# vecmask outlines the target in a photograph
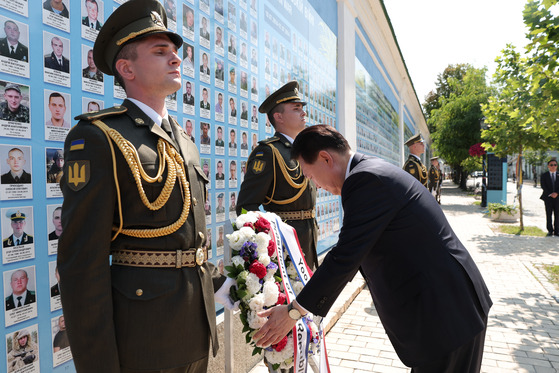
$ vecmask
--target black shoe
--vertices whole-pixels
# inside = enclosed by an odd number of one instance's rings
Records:
[[[547,233],[546,237],[547,236],[548,237],[554,235],[551,233]]]
[[[554,234],[554,236],[558,236],[559,238],[559,234],[555,233],[557,234]]]

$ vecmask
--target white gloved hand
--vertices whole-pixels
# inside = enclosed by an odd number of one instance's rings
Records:
[[[231,278],[227,278],[223,285],[215,292],[214,297],[215,301],[221,304],[229,310],[235,311],[239,310],[240,301],[233,302],[230,296],[230,287],[235,286],[236,288],[236,281]]]

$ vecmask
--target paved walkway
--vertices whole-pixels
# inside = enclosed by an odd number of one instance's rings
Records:
[[[490,290],[494,304],[490,313],[482,371],[488,373],[511,372],[559,372],[559,291],[547,282],[537,267],[543,263],[559,264],[559,237],[522,237],[496,233],[492,228],[497,225],[484,216],[480,207],[473,204],[475,198],[461,191],[450,182],[446,180],[442,195],[442,207],[452,227],[470,252],[480,269]],[[398,359],[388,339],[372,304],[369,292],[365,287],[355,298],[327,334],[327,342],[331,372],[338,373],[390,372],[401,373],[410,371]],[[545,231],[545,219],[543,203],[539,199],[541,188],[534,188],[532,181],[523,187],[524,226],[536,226]],[[516,192],[514,184],[508,183],[508,203],[512,203]],[[260,365],[253,369],[252,373],[267,372],[266,368]]]

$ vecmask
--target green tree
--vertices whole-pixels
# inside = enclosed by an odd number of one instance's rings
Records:
[[[481,104],[486,103],[492,89],[487,86],[485,77],[486,68],[478,69],[471,66],[461,64],[459,69],[454,71],[456,75],[448,77],[440,87],[440,91],[448,95],[439,97],[440,107],[432,110],[427,124],[434,129],[432,135],[434,147],[438,155],[442,157],[456,172],[457,178],[455,182],[459,183],[461,188],[466,189],[467,170],[463,167],[471,168],[470,160],[463,164],[469,157],[469,150],[472,145],[481,141],[480,132]],[[464,74],[460,75],[463,67]],[[440,79],[438,84],[443,83]]]
[[[542,137],[534,128],[537,112],[532,105],[533,96],[530,91],[530,79],[528,69],[527,60],[518,53],[512,45],[508,45],[497,59],[498,66],[494,75],[494,80],[498,87],[496,94],[489,98],[488,103],[482,106],[488,128],[482,132],[482,137],[486,142],[484,146],[491,149],[497,156],[502,157],[509,155],[518,155],[518,162],[519,170],[523,170],[521,164],[523,152],[528,149],[537,150],[542,146]],[[520,212],[520,229],[524,230],[522,207],[522,199],[521,188],[523,181],[520,174],[517,180],[517,195]]]

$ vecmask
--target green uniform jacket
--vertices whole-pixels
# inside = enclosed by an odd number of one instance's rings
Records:
[[[421,161],[417,159],[414,155],[410,154],[408,158],[403,167],[403,169],[409,173],[414,177],[427,188],[428,176],[426,167],[422,163]]]
[[[112,227],[120,224],[113,170],[113,162],[107,138],[100,129],[83,118],[87,116],[104,116],[101,120],[131,142],[137,150],[142,166],[150,176],[154,176],[158,168],[157,141],[161,137],[175,144],[162,129],[130,101],[125,100],[122,106],[80,116],[82,120],[69,132],[65,142],[65,156],[64,177],[61,182],[64,199],[62,211],[63,233],[59,240],[58,252],[61,298],[75,366],[79,372],[120,372],[121,366],[136,370],[156,370],[183,366],[206,357],[209,349],[210,330],[215,354],[218,349],[215,328],[214,289],[218,289],[225,279],[210,262],[191,268],[147,268],[110,265],[109,258],[112,249],[157,250],[184,250],[205,245],[206,237],[204,206],[207,180],[199,164],[199,155],[196,147],[181,128],[173,121],[173,131],[177,147],[184,160],[190,187],[192,204],[187,221],[175,232],[166,236],[154,238],[135,238],[121,234],[112,242]],[[119,149],[115,145],[116,169],[122,202],[124,228],[155,228],[167,226],[178,220],[183,204],[181,193],[177,181],[165,206],[155,212],[147,209],[141,201],[132,174]],[[80,188],[69,182],[68,169],[76,161],[84,161],[87,183]],[[166,171],[161,182],[149,184],[142,180],[142,185],[149,200],[153,202],[159,194],[166,179]],[[85,143],[82,150],[75,149],[80,142]]]
[[[441,175],[440,170],[435,167],[432,164],[429,170],[429,191],[431,191],[434,189],[436,190],[440,181]]]
[[[276,132],[273,137],[259,142],[258,146],[252,151],[247,162],[247,170],[238,197],[236,212],[240,214],[243,208],[248,211],[257,211],[261,204],[266,211],[274,212],[289,211],[314,210],[316,202],[316,187],[310,179],[306,189],[299,198],[291,203],[283,205],[272,203],[265,205],[266,196],[271,196],[274,188],[274,170],[272,150],[268,144],[272,145],[277,148],[289,168],[293,169],[298,164],[290,159],[291,143],[280,133]],[[285,220],[290,225],[296,230],[299,242],[307,263],[314,271],[318,266],[318,260],[316,251],[318,232],[318,227],[315,218],[303,220]],[[287,183],[277,163],[275,166],[276,182],[273,199],[281,201],[294,197],[299,191]],[[293,177],[300,175],[294,182],[300,184],[305,179],[298,167],[297,170],[289,173]]]

